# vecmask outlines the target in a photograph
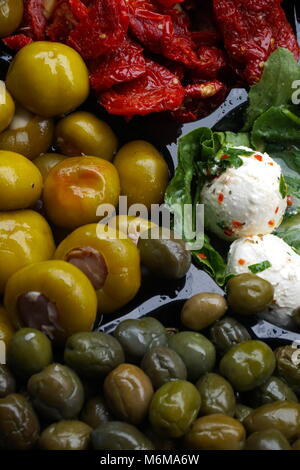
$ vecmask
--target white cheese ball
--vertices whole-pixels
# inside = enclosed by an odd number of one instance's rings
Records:
[[[274,289],[274,300],[267,310],[261,314],[261,317],[283,327],[294,327],[294,323],[293,316],[294,312],[300,308],[300,257],[290,246],[277,236],[269,234],[264,236],[244,237],[232,243],[228,255],[227,272],[233,274],[250,273],[249,266],[267,261],[272,265],[263,271],[256,273],[256,275],[270,282]]]
[[[206,228],[220,237],[227,240],[233,240],[245,236],[262,235],[270,233],[280,225],[287,206],[287,198],[282,196],[280,189],[281,168],[268,154],[257,152],[244,147],[236,147],[242,151],[245,150],[253,152],[250,156],[240,156],[244,164],[237,168],[230,167],[219,176],[204,185],[201,194],[201,201],[204,205],[205,215],[205,224]]]

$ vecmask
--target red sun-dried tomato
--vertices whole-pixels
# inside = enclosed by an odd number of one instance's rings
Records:
[[[157,0],[157,3],[162,6],[168,8],[174,6],[174,5],[185,1],[186,0]]]
[[[226,57],[224,52],[220,49],[215,47],[201,46],[198,50],[199,65],[197,67],[194,73],[194,77],[205,79],[216,79],[220,71],[226,67],[227,63]]]
[[[77,26],[78,22],[78,18],[74,14],[74,12],[71,6],[71,0],[59,0],[56,5],[54,10],[49,20],[48,25],[46,29],[46,33],[47,37],[53,41],[65,42],[73,28]]]
[[[74,48],[86,59],[94,59],[104,54],[108,53],[117,48],[121,45],[125,38],[129,23],[128,8],[125,0],[98,0],[90,7],[88,14],[69,35],[68,44]]]
[[[89,64],[90,74],[90,82],[93,89],[99,92],[102,91],[107,90],[114,85],[130,81],[139,77],[145,73],[146,71],[145,59],[142,53],[143,49],[140,45],[128,39],[115,51],[110,54],[104,56],[97,59],[93,62]]]
[[[199,48],[203,46],[217,46],[219,45],[221,41],[221,37],[219,33],[215,30],[211,29],[209,30],[205,30],[192,32],[192,38],[197,47]]]
[[[23,34],[17,34],[15,35],[9,36],[2,39],[3,42],[6,46],[15,51],[18,51],[25,46],[34,41],[29,37]]]
[[[141,77],[126,83],[113,87],[112,90],[105,92],[99,97],[100,104],[105,107],[108,112],[112,114],[123,115],[128,117],[136,115],[145,115],[151,113],[177,109],[182,103],[184,96],[184,90],[178,78],[167,69],[146,58],[146,73]]]
[[[35,40],[41,40],[45,39],[45,31],[47,20],[46,16],[47,10],[46,11],[44,0],[24,0],[24,10],[23,21],[21,27],[21,32]]]
[[[279,0],[213,0],[215,15],[224,39],[225,46],[236,72],[251,84],[256,82],[260,79],[265,62],[271,53],[279,46],[289,49],[298,60],[299,54],[299,47],[291,26],[288,22]]]
[[[88,9],[86,5],[80,0],[69,0],[69,5],[70,3],[71,10],[77,20],[82,20],[86,17],[88,13]]]

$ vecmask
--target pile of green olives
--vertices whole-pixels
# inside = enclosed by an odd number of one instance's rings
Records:
[[[7,349],[7,364],[0,366],[0,444],[5,449],[23,450],[28,449],[57,450],[212,450],[285,450],[298,448],[300,440],[300,405],[298,401],[300,386],[298,367],[292,358],[296,349],[289,345],[273,350],[264,342],[252,339],[245,327],[227,313],[228,304],[224,296],[213,293],[203,293],[184,302],[181,314],[183,321],[177,332],[165,327],[157,316],[122,320],[111,334],[100,331],[78,332],[70,335],[58,351],[45,332],[38,329],[26,327],[12,333]],[[197,318],[191,324],[192,330],[186,327],[192,310]]]

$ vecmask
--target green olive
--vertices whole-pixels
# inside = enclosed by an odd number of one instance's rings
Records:
[[[140,368],[130,364],[121,364],[108,375],[104,382],[104,392],[107,403],[112,412],[117,418],[122,419],[133,424],[140,424],[146,417],[153,394],[153,388],[150,379]]]
[[[155,389],[160,387],[169,381],[178,379],[181,380],[186,380],[187,376],[187,369],[181,357],[173,350],[165,347],[154,347],[156,348],[149,349],[145,355],[141,363],[141,367],[151,380],[152,383]]]
[[[38,168],[39,169],[44,181],[52,168],[62,161],[67,158],[65,155],[63,155],[56,153],[44,153],[33,160],[33,162]]]
[[[247,398],[251,405],[256,408],[265,404],[274,402],[275,401],[283,401],[285,400],[293,402],[298,402],[298,399],[293,391],[284,381],[277,377],[272,376],[267,380],[262,385],[248,393]]]
[[[113,336],[99,332],[88,332],[84,333],[77,333],[69,337],[66,344],[64,355],[64,360],[66,364],[77,372],[80,376],[97,379],[98,378],[104,377],[117,366],[125,361],[124,353],[121,345]]]
[[[227,309],[227,302],[222,295],[214,293],[200,293],[195,295],[185,302],[181,314],[181,321],[184,326],[192,330],[199,331],[209,326],[224,315]]]
[[[61,421],[50,425],[43,431],[39,440],[39,447],[44,450],[85,450],[89,449],[90,445],[92,428],[86,424],[79,421],[71,420],[69,421]]]
[[[279,430],[287,439],[297,438],[300,434],[300,404],[294,402],[282,401],[277,401],[260,407],[255,410],[245,419],[243,423],[249,433],[260,431],[263,431],[270,428]]]
[[[127,423],[115,421],[109,421],[111,422],[100,424],[92,433],[92,445],[95,450],[146,450],[154,450],[154,447],[150,440],[134,426]]]
[[[140,251],[142,263],[155,275],[168,279],[179,279],[185,276],[191,265],[191,256],[190,252],[186,250],[185,243],[181,240],[175,237],[174,233],[166,229],[159,227],[152,227],[141,235],[138,241],[138,247]]]
[[[290,450],[291,446],[286,438],[279,430],[270,428],[262,431],[255,432],[248,437],[245,444],[245,450]]]
[[[16,389],[16,385],[15,380],[11,372],[7,366],[5,365],[1,365],[0,363],[0,398],[3,398],[10,394],[14,393]]]
[[[219,366],[221,374],[225,376],[233,386],[236,391],[249,391],[260,385],[270,377],[275,368],[275,357],[273,352],[268,345],[261,341],[250,340],[239,344],[231,348],[222,358]]]
[[[253,408],[247,406],[242,404],[237,404],[236,407],[235,411],[234,416],[237,420],[243,423],[244,419],[253,411]]]
[[[202,417],[196,420],[188,432],[185,437],[185,443],[188,448],[195,450],[239,450],[243,447],[246,435],[243,425],[238,421],[228,416],[220,414],[210,414],[212,415]]]
[[[6,89],[5,83],[4,82],[0,80],[0,133],[4,131],[10,124],[13,118],[15,111],[15,105],[13,100],[10,94]],[[1,4],[0,6],[0,16],[1,14]],[[0,22],[1,24],[1,20],[0,18]]]
[[[84,390],[81,382],[75,372],[66,366],[56,363],[48,366],[39,373],[32,376],[28,381],[27,388],[34,407],[40,415],[49,420],[56,421],[64,419],[68,420],[76,418],[82,408],[84,400]]]
[[[236,313],[243,315],[251,315],[260,312],[269,306],[273,299],[274,295],[274,287],[267,281],[254,274],[248,273],[240,274],[230,279],[227,284],[228,303],[231,309]]]
[[[155,392],[150,406],[149,415],[150,422],[155,432],[165,437],[177,438],[183,436],[196,418],[199,412],[201,404],[201,398],[199,392],[193,384],[186,381],[179,380],[166,383]]]
[[[0,2],[0,38],[3,37],[8,36],[16,30],[20,24],[23,16],[23,0],[4,0]]]
[[[224,415],[233,416],[236,408],[236,402],[233,389],[229,382],[220,375],[213,373],[208,373],[202,377],[197,381],[196,386],[201,396],[202,401],[200,413],[204,415],[217,414],[219,413]]]
[[[91,155],[99,157],[103,159],[111,161],[117,149],[118,144],[117,137],[107,123],[99,119],[94,115],[88,112],[81,111],[69,115],[61,120],[57,125],[55,134],[56,138],[56,143],[63,154],[70,156],[87,155]]]
[[[186,366],[189,380],[194,381],[198,379],[204,374],[213,370],[216,358],[216,352],[214,346],[206,337],[199,333],[184,331],[174,335],[169,338],[169,347],[179,354]]]
[[[112,417],[105,402],[103,398],[99,396],[92,398],[85,403],[84,407],[81,412],[80,417],[81,420],[90,426],[94,429],[100,425],[107,422],[112,420]]]
[[[296,394],[300,394],[300,371],[298,359],[299,359],[299,350],[290,345],[286,345],[278,348],[275,350],[276,364],[276,374],[283,378]]]
[[[38,419],[28,400],[22,394],[10,394],[0,400],[0,446],[3,445],[4,449],[19,450],[27,450],[33,448],[38,439],[40,428]]]
[[[22,378],[29,378],[30,376],[39,372],[53,361],[53,358],[51,342],[45,334],[38,330],[33,328],[23,328],[15,333],[9,344],[7,352],[7,358],[9,366],[16,375]]]
[[[247,330],[243,325],[233,318],[229,317],[224,317],[213,325],[210,330],[210,338],[212,342],[215,346],[219,353],[223,355],[226,352],[232,347],[240,343],[251,339],[251,337]]]
[[[140,362],[143,357],[149,349],[159,346],[167,346],[167,340],[166,331],[163,325],[157,320],[151,316],[136,320],[130,319],[122,321],[117,327],[114,332],[115,338],[119,341],[123,348],[127,358],[131,362]]]

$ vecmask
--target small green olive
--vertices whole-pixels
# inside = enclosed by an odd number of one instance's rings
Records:
[[[245,274],[240,274],[230,279],[227,284],[228,303],[231,309],[235,312],[242,315],[249,315],[261,312],[263,310],[272,302],[274,295],[274,288],[269,282],[251,273],[243,273]]]
[[[201,414],[206,415],[219,413],[230,416],[233,416],[236,408],[236,402],[233,389],[229,382],[220,375],[213,373],[208,373],[202,377],[197,381],[196,386],[201,396],[202,402],[200,412]]]
[[[107,422],[112,420],[112,417],[104,400],[101,396],[97,396],[92,398],[86,402],[84,407],[81,412],[80,417],[81,420],[90,426],[94,429],[100,425]]]
[[[291,446],[286,438],[279,430],[270,428],[262,431],[255,432],[248,437],[245,444],[245,450],[290,450]]]
[[[69,421],[61,421],[50,425],[43,431],[39,440],[39,447],[44,450],[85,450],[89,449],[90,445],[92,428],[86,424],[79,421],[71,420]]]
[[[192,330],[199,331],[209,326],[224,315],[227,309],[227,303],[224,297],[219,294],[213,293],[200,293],[195,295],[185,302],[181,314],[181,321],[184,326]]]
[[[223,355],[226,352],[232,347],[240,343],[251,339],[251,337],[247,330],[243,325],[233,318],[229,317],[224,317],[215,323],[210,329],[210,338],[212,342],[215,346],[219,353]]]
[[[255,408],[263,405],[269,403],[276,401],[283,401],[285,400],[293,402],[298,402],[298,399],[293,391],[284,381],[277,377],[272,376],[267,380],[260,386],[247,394],[247,401]]]
[[[110,422],[101,424],[92,433],[92,445],[95,450],[102,450],[106,451],[111,450],[154,450],[154,447],[151,441],[134,426],[125,422],[111,421]]]
[[[153,385],[156,389],[168,382],[172,380],[186,380],[187,376],[187,369],[181,357],[173,350],[165,347],[157,347],[148,350],[141,363],[141,367],[151,380]]]

